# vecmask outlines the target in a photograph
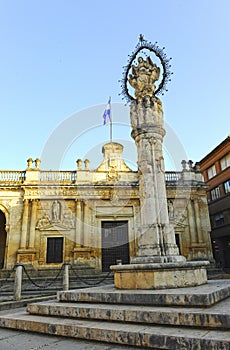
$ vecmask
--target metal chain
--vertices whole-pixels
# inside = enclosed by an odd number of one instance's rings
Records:
[[[56,282],[56,281],[60,275],[64,267],[64,263],[58,272],[55,278],[53,279],[48,283],[47,284],[45,283],[42,285],[37,284],[30,276],[29,273],[24,265],[22,264],[23,269],[29,281],[35,286],[40,289],[46,289]],[[103,282],[108,278],[109,278],[112,273],[112,271],[110,271],[102,278],[98,281],[93,283],[91,283],[87,281],[74,270],[72,266],[70,267],[76,277],[85,284],[90,286],[94,286],[99,284]],[[8,273],[4,281],[1,281],[1,284],[7,282],[12,273],[15,271],[16,265],[8,272]],[[0,287],[0,291],[3,286],[2,284]]]
[[[112,274],[112,271],[109,271],[106,276],[105,276],[100,280],[96,282],[92,283],[90,283],[87,281],[86,281],[78,274],[76,272],[71,265],[71,269],[77,278],[81,281],[87,285],[92,286],[93,286],[97,285],[101,283]]]
[[[43,284],[45,285],[40,285],[33,281],[31,277],[30,277],[28,272],[25,266],[23,264],[22,266],[24,270],[26,275],[31,283],[37,287],[41,289],[46,289],[56,282],[57,278],[59,277],[62,270],[63,270],[64,265],[64,263],[58,272],[55,278],[50,281],[47,285]]]

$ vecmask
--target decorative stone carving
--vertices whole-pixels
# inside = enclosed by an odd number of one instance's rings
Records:
[[[168,202],[168,208],[169,218],[171,221],[174,217],[174,208],[173,203],[170,199]]]
[[[89,166],[90,162],[88,159],[85,159],[84,162],[85,166],[85,170],[89,170]]]
[[[149,55],[145,61],[141,55],[138,59],[138,64],[136,67],[133,63],[132,68],[132,74],[129,75],[129,82],[131,86],[135,89],[135,95],[136,99],[140,98],[144,98],[146,96],[153,96],[156,88],[155,83],[159,78],[160,74],[160,69],[156,64],[152,62],[152,61]]]
[[[109,182],[115,182],[119,181],[119,175],[114,167],[110,167],[110,168],[107,174],[106,179]]]
[[[79,159],[75,162],[77,163],[77,169],[80,170],[81,170],[82,166],[82,161],[83,160]]]
[[[28,159],[27,160],[27,170],[31,170],[33,162],[33,160],[34,159],[30,158]]]
[[[97,169],[97,171],[109,171],[114,172],[114,169],[116,172],[120,171],[125,172],[123,171],[129,172],[132,170],[127,166],[122,158],[123,147],[120,143],[110,142],[112,143],[108,143],[103,146],[102,150],[104,157],[103,161]]]
[[[44,215],[43,217],[39,219],[37,223],[36,228],[40,229],[44,229],[48,227],[50,227],[51,223],[51,221],[48,215]]]
[[[40,230],[56,230],[54,229],[61,230],[70,229],[74,227],[75,225],[72,212],[69,210],[62,210],[61,204],[59,201],[55,200],[52,204],[50,214],[51,215],[45,214],[39,219],[37,223],[36,228]]]
[[[53,221],[57,222],[61,220],[61,203],[59,201],[55,200],[52,205],[52,221]]]
[[[36,158],[35,161],[35,169],[38,170],[41,162],[42,161],[38,158]]]

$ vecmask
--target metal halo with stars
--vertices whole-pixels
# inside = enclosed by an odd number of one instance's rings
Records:
[[[166,88],[167,83],[171,81],[170,77],[173,73],[170,70],[171,66],[169,61],[173,58],[168,58],[164,51],[165,47],[161,48],[159,47],[157,41],[153,44],[144,39],[144,35],[140,34],[139,41],[131,55],[128,55],[129,59],[127,65],[122,68],[124,68],[123,77],[119,82],[121,82],[121,86],[122,90],[119,95],[123,95],[123,99],[125,99],[128,103],[136,99],[129,93],[127,83],[128,85],[128,75],[131,68],[133,62],[136,58],[139,52],[145,49],[149,50],[149,51],[154,53],[159,59],[161,63],[163,69],[162,78],[160,83],[154,94],[155,95],[161,94],[162,96],[164,93],[164,91],[168,91]]]

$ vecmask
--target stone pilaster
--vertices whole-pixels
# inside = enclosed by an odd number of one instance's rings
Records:
[[[30,227],[29,244],[29,249],[34,249],[35,239],[35,229],[36,225],[37,211],[37,200],[35,199],[32,200],[31,213]]]
[[[82,203],[80,199],[77,199],[76,202],[76,226],[75,224],[76,229],[75,242],[75,246],[76,248],[82,245],[83,244],[82,241]]]
[[[21,234],[20,247],[17,252],[17,262],[20,262],[26,264],[30,264],[33,262],[35,254],[34,244],[35,236],[36,211],[36,205],[37,205],[36,201],[33,201],[31,212],[30,229],[29,234],[30,232],[29,241],[29,245],[31,245],[31,247],[27,247],[27,237],[29,221],[29,215],[30,211],[29,204],[29,199],[25,199],[24,202],[24,208],[22,222]]]
[[[78,260],[85,263],[90,259],[92,250],[89,243],[90,233],[90,224],[89,226],[90,218],[90,212],[89,207],[87,202],[82,200],[77,200],[76,203],[76,242],[75,247],[73,252],[74,254],[74,261],[78,261]]]
[[[194,201],[195,216],[196,220],[197,235],[198,239],[198,243],[203,243],[202,231],[201,227],[200,212],[198,199],[196,198]]]
[[[196,232],[195,219],[194,214],[193,201],[192,201],[189,199],[187,207],[188,215],[189,225],[191,241],[191,244],[196,243],[194,239],[196,236]]]
[[[29,201],[30,200],[26,199],[24,201],[24,206],[22,222],[21,235],[20,245],[20,249],[25,249],[26,247],[27,236],[28,224],[29,206]]]

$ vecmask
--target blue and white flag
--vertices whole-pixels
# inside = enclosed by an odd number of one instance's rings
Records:
[[[110,122],[111,122],[111,97],[109,97],[109,99],[103,115],[103,121],[104,119],[103,123],[104,125]]]

